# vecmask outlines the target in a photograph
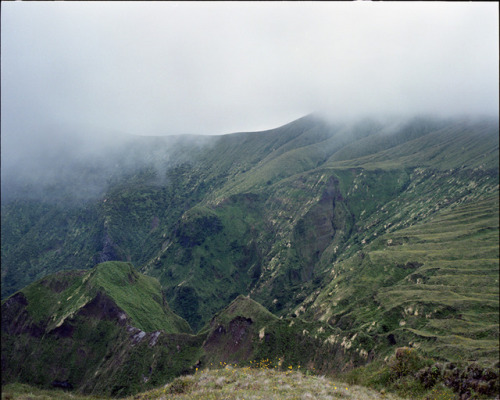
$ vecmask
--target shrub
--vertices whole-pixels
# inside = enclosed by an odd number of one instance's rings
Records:
[[[441,369],[439,364],[435,364],[426,368],[421,369],[416,375],[416,376],[424,386],[427,390],[432,387],[441,379]]]
[[[181,394],[189,392],[189,391],[193,385],[193,381],[189,379],[183,378],[177,378],[170,384],[168,390],[170,394]]]
[[[419,355],[415,349],[409,348],[407,347],[397,348],[394,356],[390,359],[389,364],[389,368],[392,380],[396,380],[400,378],[410,374],[415,373],[426,366],[427,362]]]

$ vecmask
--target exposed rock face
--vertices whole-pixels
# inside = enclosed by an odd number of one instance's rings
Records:
[[[97,258],[95,260],[95,264],[97,264],[109,261],[120,260],[115,249],[115,245],[112,239],[107,231],[106,231],[103,237],[102,242],[102,250],[98,254]]]
[[[235,345],[236,346],[245,339],[249,331],[249,326],[253,324],[252,318],[247,318],[239,316],[234,319],[230,322],[229,328],[229,332],[230,332]]]

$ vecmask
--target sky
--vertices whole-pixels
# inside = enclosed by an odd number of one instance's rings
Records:
[[[48,143],[76,142],[79,137],[113,137],[117,135],[224,134],[234,132],[272,129],[314,111],[338,118],[385,114],[398,115],[425,113],[451,115],[463,113],[497,115],[499,106],[498,6],[495,2],[119,2],[1,2],[1,106],[2,164],[26,154],[33,154]]]

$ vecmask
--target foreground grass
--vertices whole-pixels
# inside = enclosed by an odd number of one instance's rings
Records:
[[[376,399],[400,400],[401,398],[394,395],[376,391],[363,387],[336,382],[322,376],[309,376],[298,371],[291,370],[284,372],[273,370],[250,368],[236,368],[228,365],[226,368],[199,371],[194,375],[180,377],[163,387],[129,397],[127,400],[227,400],[254,400],[261,399],[270,400],[275,399],[279,400],[334,399],[351,399],[355,400]],[[62,391],[41,390],[27,385],[16,383],[2,386],[2,400],[102,400],[102,397],[79,395]]]
[[[240,400],[275,399],[280,400],[327,399],[389,399],[396,400],[401,399],[393,395],[379,392],[360,386],[353,386],[333,381],[322,376],[309,376],[291,369],[285,372],[270,369],[238,368],[228,366],[221,369],[199,371],[193,376],[180,377],[164,387],[129,397],[128,400],[158,400],[162,399],[183,400],[207,400],[211,399]]]
[[[103,400],[103,397],[78,395],[61,390],[47,390],[39,389],[29,385],[17,383],[2,386],[1,393],[1,400]]]

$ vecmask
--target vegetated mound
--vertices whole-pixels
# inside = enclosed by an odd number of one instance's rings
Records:
[[[201,344],[191,335],[189,325],[170,310],[162,294],[158,281],[137,272],[130,263],[108,262],[99,265],[89,271],[77,271],[63,272],[49,276],[12,295],[2,303],[2,383],[20,381],[45,387],[58,386],[77,389],[86,392],[106,393],[116,395],[136,391],[150,380],[173,378],[195,362]],[[163,364],[152,370],[143,368],[146,354]],[[175,354],[168,355],[168,350]]]
[[[258,303],[246,296],[240,295],[225,308],[214,316],[201,332],[206,332],[207,338],[203,345],[206,355],[204,361],[204,365],[224,362],[244,362],[252,358],[265,329],[266,325],[271,325],[277,322],[278,318],[272,314]]]
[[[162,330],[166,333],[190,333],[191,329],[186,321],[172,312],[162,292],[159,282],[155,279],[139,273],[130,263],[112,262],[107,262],[98,265],[91,271],[88,284],[101,289],[116,302],[117,306],[125,312],[131,319],[133,326],[147,332]]]
[[[374,357],[375,353],[370,351],[371,339],[364,333],[352,335],[317,321],[305,321],[301,318],[290,317],[284,318],[277,318],[258,303],[246,296],[239,296],[230,305],[214,316],[200,333],[205,337],[203,344],[203,356],[198,364],[198,368],[210,368],[224,364],[252,365],[252,360],[275,360],[277,366],[300,365],[305,368],[327,374],[339,373],[363,365]]]
[[[240,295],[229,304],[229,305],[212,317],[208,325],[202,330],[208,330],[212,331],[222,324],[226,324],[238,317],[243,318],[250,319],[254,322],[256,322],[260,325],[272,322],[279,319],[260,304],[250,298],[249,296]]]
[[[45,278],[27,287],[2,304],[2,308],[9,308],[13,302],[26,302],[26,310],[28,314],[34,321],[46,325],[47,332],[61,327],[70,319],[78,313],[98,319],[115,319],[119,321],[126,321],[131,325],[147,332],[162,330],[167,333],[190,332],[190,328],[186,322],[171,311],[161,292],[161,288],[157,280],[139,273],[130,263],[116,262],[107,262],[98,265],[89,271],[76,271],[62,272]]]

